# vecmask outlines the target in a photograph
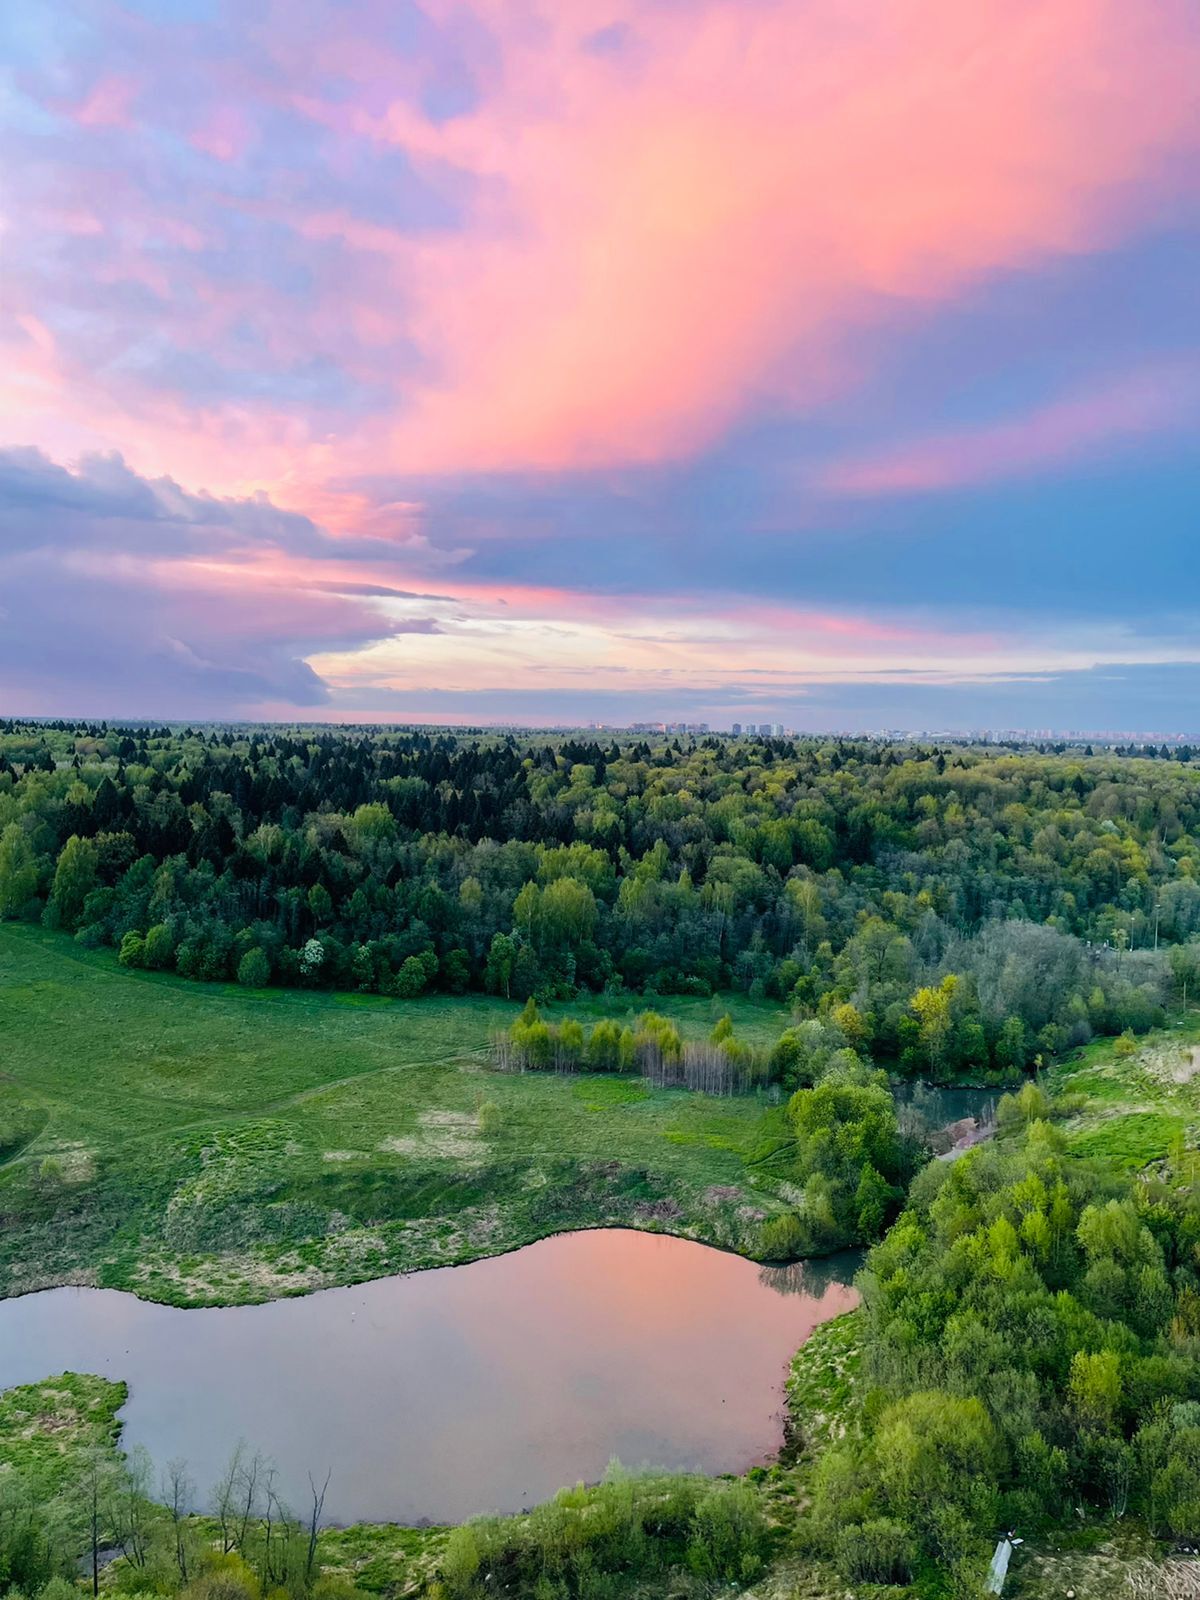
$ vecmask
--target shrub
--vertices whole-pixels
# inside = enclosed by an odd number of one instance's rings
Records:
[[[261,947],[256,946],[245,952],[239,963],[237,973],[237,980],[240,985],[249,988],[263,988],[269,983],[271,972],[270,959]]]
[[[403,963],[394,981],[394,992],[401,999],[412,999],[423,993],[427,985],[427,970],[423,961],[418,956],[410,956]]]
[[[751,1582],[758,1576],[763,1567],[762,1550],[765,1540],[765,1521],[758,1497],[747,1483],[736,1481],[714,1484],[696,1503],[687,1550],[687,1563],[690,1570],[700,1576],[720,1582]]]
[[[806,1231],[800,1219],[794,1211],[767,1218],[760,1228],[760,1252],[765,1259],[776,1261],[792,1260],[803,1254],[808,1241]]]
[[[878,1518],[842,1529],[837,1540],[835,1559],[839,1571],[848,1582],[887,1585],[907,1584],[911,1580],[915,1551],[912,1537],[903,1524],[892,1519]]]
[[[146,967],[155,970],[165,969],[171,965],[174,954],[174,941],[170,928],[164,923],[159,923],[149,928],[145,938],[144,959]]]
[[[470,983],[470,969],[469,958],[466,951],[457,948],[448,951],[441,963],[441,977],[442,987],[450,994],[458,995],[466,992]]]
[[[495,1101],[487,1100],[480,1103],[476,1112],[476,1121],[480,1132],[486,1136],[494,1135],[503,1125],[504,1117],[500,1106]]]
[[[260,1592],[259,1584],[248,1567],[235,1557],[233,1562],[223,1561],[213,1570],[204,1572],[192,1581],[181,1593],[180,1600],[256,1600]]]
[[[594,1025],[587,1044],[586,1059],[588,1067],[594,1071],[618,1071],[621,1066],[621,1026],[613,1019],[603,1019]]]

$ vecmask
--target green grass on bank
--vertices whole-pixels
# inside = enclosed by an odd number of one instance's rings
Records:
[[[1193,1148],[1200,1143],[1200,1015],[1194,1010],[1174,1017],[1166,1028],[1155,1030],[1137,1041],[1129,1054],[1127,1043],[1109,1038],[1097,1039],[1052,1070],[1048,1084],[1055,1095],[1068,1097],[1073,1112],[1064,1125],[1074,1152],[1132,1172],[1162,1159],[1180,1143]]]
[[[753,1253],[760,1219],[783,1204],[763,1163],[780,1141],[781,1112],[754,1098],[717,1099],[596,1076],[502,1075],[487,1068],[488,1033],[512,1020],[516,1006],[481,997],[387,1001],[352,995],[213,987],[122,969],[107,951],[91,952],[39,929],[0,928],[0,1294],[67,1281],[93,1281],[176,1303],[238,1302],[468,1259],[517,1246],[560,1229],[605,1223],[664,1228]],[[725,997],[661,1002],[688,1034],[704,1034],[726,1009],[747,1040],[772,1040],[787,1022],[778,1007]],[[635,1014],[643,1004],[634,999],[608,1008],[617,1017]]]
[[[816,1328],[793,1357],[786,1382],[787,1412],[787,1454],[815,1456],[846,1433],[852,1425],[861,1401],[860,1383],[864,1334],[864,1311],[856,1308]]]
[[[43,1502],[76,1485],[93,1454],[107,1456],[115,1450],[120,1431],[117,1413],[129,1395],[125,1383],[109,1381],[96,1376],[65,1373],[52,1378],[0,1392],[0,1477],[12,1472]]]

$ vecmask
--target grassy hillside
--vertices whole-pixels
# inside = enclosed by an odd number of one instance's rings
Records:
[[[253,1300],[494,1253],[563,1228],[607,1222],[671,1229],[752,1253],[761,1217],[780,1207],[760,1163],[778,1143],[781,1113],[752,1099],[718,1100],[611,1078],[508,1077],[486,1070],[488,1031],[511,1020],[516,1007],[477,997],[394,1001],[350,995],[212,987],[121,969],[112,957],[37,930],[8,926],[0,930],[0,1288],[7,1295],[61,1281],[93,1281],[181,1304]],[[734,1001],[737,1030],[748,1039],[772,1039],[787,1021],[775,1007]],[[668,1008],[687,1033],[705,1032],[729,1001],[673,1001]]]
[[[1109,1162],[1127,1171],[1135,1171],[1167,1155],[1180,1141],[1190,1149],[1200,1144],[1200,1015],[1195,1010],[1175,1016],[1170,1025],[1136,1040],[1097,1039],[1051,1072],[1050,1086],[1056,1095],[1068,1097],[1074,1112],[1064,1124],[1075,1153]]]

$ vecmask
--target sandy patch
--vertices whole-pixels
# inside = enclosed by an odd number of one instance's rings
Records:
[[[1181,1085],[1191,1082],[1200,1072],[1200,1047],[1191,1045],[1161,1047],[1145,1050],[1140,1061],[1144,1068],[1160,1082],[1176,1085]]]
[[[427,1111],[418,1118],[419,1133],[391,1136],[381,1141],[377,1147],[381,1152],[416,1157],[433,1157],[460,1161],[479,1159],[479,1129],[473,1114],[447,1111]]]
[[[47,1150],[42,1165],[46,1177],[67,1184],[77,1184],[89,1181],[95,1174],[94,1152],[79,1143],[58,1146]]]

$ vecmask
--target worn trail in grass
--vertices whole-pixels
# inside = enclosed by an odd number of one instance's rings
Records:
[[[665,1228],[753,1254],[762,1218],[783,1205],[769,1157],[781,1144],[781,1112],[757,1099],[720,1100],[607,1077],[504,1076],[486,1068],[488,1032],[511,1021],[515,1006],[481,997],[394,1002],[368,996],[212,987],[121,969],[108,952],[91,952],[40,930],[8,926],[0,930],[0,1288],[6,1295],[65,1281],[97,1282],[180,1304],[254,1300],[495,1253],[560,1229],[606,1223]],[[684,1031],[698,1035],[730,1007],[743,1038],[774,1038],[787,1020],[775,1007],[724,999],[668,1003]]]

